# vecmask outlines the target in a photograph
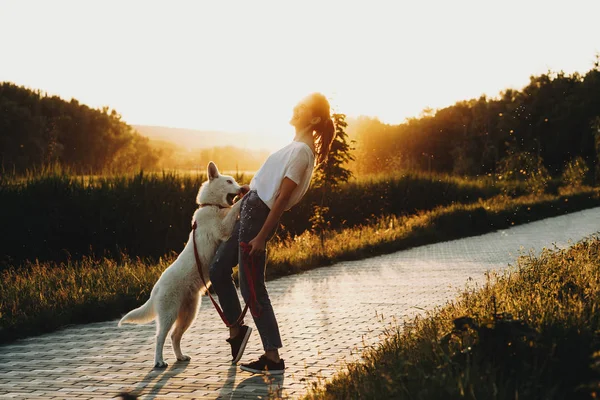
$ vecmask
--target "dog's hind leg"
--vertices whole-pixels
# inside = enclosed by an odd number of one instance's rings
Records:
[[[175,327],[171,335],[172,347],[178,361],[188,361],[192,358],[182,353],[181,348],[181,340],[183,335],[192,323],[197,313],[198,301],[198,295],[194,294],[191,298],[186,300],[180,307]]]
[[[156,339],[155,358],[155,368],[165,368],[169,365],[163,360],[163,349],[166,338],[174,323],[176,319],[177,315],[172,312],[168,312],[165,310],[160,310],[163,312],[159,312],[158,318],[156,319],[157,323]]]

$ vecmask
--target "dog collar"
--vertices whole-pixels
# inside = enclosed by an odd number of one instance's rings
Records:
[[[217,207],[221,209],[225,208],[229,208],[230,207],[223,206],[219,204],[205,203],[201,203],[203,204],[199,204],[199,206],[200,208],[208,206],[213,206]]]

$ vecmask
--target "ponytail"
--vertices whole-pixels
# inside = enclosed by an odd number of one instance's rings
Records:
[[[320,119],[318,123],[312,126],[313,132],[313,139],[316,155],[315,163],[318,165],[326,161],[331,148],[331,146],[335,136],[335,127],[330,112],[330,104],[326,97],[320,93],[316,92],[307,96],[301,103],[309,107],[311,115],[314,117],[319,117]]]
[[[335,129],[333,121],[328,115],[320,121],[317,125],[314,130],[313,137],[315,145],[315,149],[317,154],[316,160],[316,164],[318,165],[326,161],[335,135]]]

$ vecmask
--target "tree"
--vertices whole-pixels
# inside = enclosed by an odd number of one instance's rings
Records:
[[[548,171],[544,165],[543,160],[538,154],[527,151],[519,151],[509,150],[508,155],[499,161],[496,171],[499,173],[499,179],[511,180],[525,182],[529,192],[536,194],[540,194],[544,192],[551,177]]]
[[[315,189],[321,191],[321,199],[319,204],[313,204],[310,221],[312,225],[312,230],[321,232],[321,243],[323,246],[324,240],[323,231],[329,226],[328,219],[329,208],[325,202],[325,194],[334,192],[340,183],[346,183],[352,176],[352,172],[346,167],[347,163],[354,160],[354,156],[350,153],[352,149],[348,143],[348,137],[345,131],[347,124],[345,120],[346,114],[336,113],[332,115],[335,127],[335,135],[327,160],[319,165],[315,171],[312,184]]]
[[[318,166],[313,177],[313,187],[321,187],[327,185],[331,187],[336,187],[341,183],[347,182],[352,176],[352,172],[346,167],[347,163],[354,160],[354,156],[350,153],[352,149],[348,142],[348,137],[345,131],[347,124],[345,120],[346,114],[336,113],[332,115],[335,127],[335,135],[327,160]]]
[[[106,107],[99,109],[93,109],[75,100],[66,101],[56,96],[49,97],[40,91],[35,91],[7,82],[0,82],[0,167],[20,173],[30,169],[57,164],[77,173],[99,173],[106,169],[125,171],[129,169],[154,168],[157,164],[160,153],[149,145],[149,141],[138,134],[127,124],[123,121],[117,112]]]
[[[531,77],[529,84],[519,90],[506,89],[493,98],[484,97],[457,102],[453,105],[435,111],[425,110],[419,117],[409,118],[399,125],[389,125],[374,119],[363,117],[348,121],[350,136],[356,139],[356,160],[351,169],[365,173],[398,173],[398,166],[407,169],[431,170],[436,172],[475,175],[499,173],[495,168],[498,162],[512,153],[529,152],[542,159],[544,166],[553,177],[559,177],[566,162],[578,156],[583,158],[592,171],[599,162],[596,156],[594,137],[590,132],[589,122],[600,115],[600,54],[594,63],[594,68],[584,74],[577,73],[551,72]]]
[[[589,168],[584,159],[580,156],[578,156],[573,159],[567,162],[563,171],[561,178],[562,183],[566,188],[571,189],[580,189],[584,184],[586,180],[587,176],[589,172]]]

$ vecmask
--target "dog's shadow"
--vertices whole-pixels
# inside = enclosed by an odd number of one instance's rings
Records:
[[[140,381],[135,388],[129,392],[120,394],[122,398],[127,398],[123,395],[129,395],[129,398],[137,398],[143,395],[146,400],[150,400],[155,399],[162,389],[170,379],[185,371],[190,362],[186,361],[182,362],[177,361],[166,369],[160,369],[154,368],[147,373]],[[154,379],[160,376],[160,378],[153,383]]]

